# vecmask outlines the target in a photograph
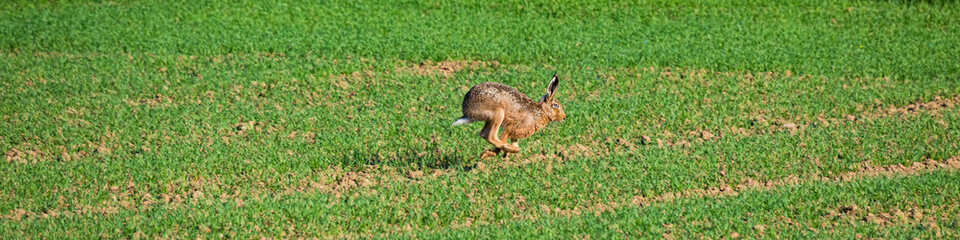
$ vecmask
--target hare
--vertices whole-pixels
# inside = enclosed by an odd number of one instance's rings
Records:
[[[529,137],[538,130],[542,128],[552,121],[562,122],[566,117],[562,105],[554,98],[559,82],[556,73],[547,87],[547,93],[541,97],[540,101],[535,101],[515,89],[500,83],[486,82],[475,85],[465,94],[462,104],[462,117],[453,122],[454,126],[467,124],[476,121],[482,121],[486,123],[480,133],[481,137],[494,146],[494,148],[481,153],[480,159],[495,156],[503,151],[505,158],[511,153],[516,153],[520,151],[517,140]],[[503,133],[497,137],[501,125],[504,129]]]

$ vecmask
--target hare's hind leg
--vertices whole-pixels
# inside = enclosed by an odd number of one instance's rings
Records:
[[[509,144],[502,139],[497,137],[500,127],[504,119],[504,113],[503,109],[497,109],[493,119],[486,122],[484,128],[481,132],[481,136],[490,143],[494,145],[494,146],[507,152],[519,152],[519,149]]]
[[[487,121],[482,129],[480,133],[480,136],[492,144],[497,145],[495,144],[489,140],[491,131],[492,123],[491,121]],[[494,147],[494,148],[487,150],[483,151],[480,155],[481,160],[482,159],[492,157],[497,155],[501,152],[500,148]]]

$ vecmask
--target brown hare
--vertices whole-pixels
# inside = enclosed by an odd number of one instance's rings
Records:
[[[481,136],[495,148],[483,152],[480,157],[485,158],[495,156],[501,152],[507,157],[509,153],[516,153],[520,151],[517,140],[526,138],[545,126],[551,121],[563,121],[566,117],[562,105],[554,97],[560,80],[555,73],[548,86],[546,95],[542,96],[540,101],[535,101],[515,89],[500,83],[486,82],[475,85],[466,93],[462,105],[462,117],[456,120],[453,125],[462,125],[477,121],[486,122],[480,133]],[[503,133],[497,137],[501,125],[504,129]]]

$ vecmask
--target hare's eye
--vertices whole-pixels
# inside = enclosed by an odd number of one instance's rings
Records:
[[[552,104],[552,107],[555,108],[559,109],[559,105],[557,104]]]

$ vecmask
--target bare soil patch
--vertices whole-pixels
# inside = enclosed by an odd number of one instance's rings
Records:
[[[856,205],[850,205],[842,206],[827,210],[827,213],[822,216],[818,219],[820,230],[830,231],[839,226],[844,225],[861,225],[871,227],[898,227],[913,226],[929,231],[938,238],[949,236],[955,237],[960,236],[956,229],[939,225],[938,223],[950,222],[957,217],[950,214],[955,213],[958,206],[949,204],[945,205],[937,205],[924,207],[911,204],[904,207],[896,207],[885,209],[876,209],[869,207],[859,207]]]
[[[481,61],[471,61],[467,60],[434,62],[429,60],[406,67],[399,67],[393,72],[399,74],[412,74],[421,76],[440,75],[449,76],[461,70],[472,70],[490,68],[496,68],[500,66],[500,63],[496,61],[489,62]]]
[[[392,71],[379,72],[371,69],[362,71],[357,71],[347,74],[333,75],[327,76],[337,86],[343,89],[349,88],[350,84],[356,82],[361,82],[365,79],[375,78],[381,75],[422,76],[439,76],[444,78],[448,78],[459,72],[468,71],[472,72],[477,71],[488,74],[494,71],[511,70],[525,70],[525,67],[518,65],[503,65],[496,61],[483,61],[461,60],[445,61],[435,62],[428,60],[423,62],[413,63],[403,61]]]

